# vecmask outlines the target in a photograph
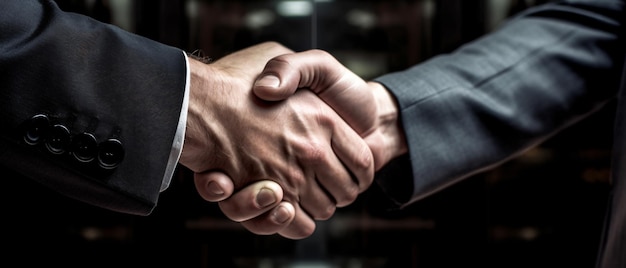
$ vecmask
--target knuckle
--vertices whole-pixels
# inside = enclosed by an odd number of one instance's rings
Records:
[[[350,186],[343,188],[346,189],[345,194],[336,200],[337,204],[338,207],[342,207],[346,206],[350,204],[356,200],[360,192],[360,188],[358,186],[354,185],[350,185]]]
[[[368,170],[372,168],[374,164],[373,157],[371,150],[366,146],[363,146],[362,150],[361,150],[360,154],[356,155],[355,160],[355,167],[358,169],[364,170]]]
[[[317,142],[312,141],[303,146],[302,147],[300,155],[301,159],[307,163],[310,164],[316,165],[324,163],[327,161],[327,156],[323,146]]]
[[[368,148],[364,148],[360,154],[356,155],[353,163],[354,167],[353,173],[357,181],[361,191],[363,191],[369,187],[373,181],[374,177],[375,164],[374,163],[374,158],[371,152]]]
[[[336,207],[331,205],[327,205],[325,209],[321,210],[318,214],[319,215],[315,215],[315,219],[318,220],[326,220],[330,218],[334,213],[336,209]]]
[[[282,186],[283,188],[283,195],[285,200],[292,201],[298,201],[298,194],[302,187],[307,184],[307,180],[303,173],[298,170],[294,169],[289,172],[286,178],[288,180],[286,184]]]

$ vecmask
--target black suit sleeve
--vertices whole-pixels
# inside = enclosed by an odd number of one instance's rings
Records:
[[[450,54],[439,56],[405,71],[386,75],[377,79],[395,95],[401,111],[401,120],[409,145],[409,153],[404,164],[405,177],[386,176],[382,171],[377,181],[398,206],[403,206],[433,193],[464,178],[490,168],[520,153],[597,110],[617,95],[626,46],[624,42],[625,1],[572,1],[544,5],[527,11],[507,23],[500,29],[462,47]]]
[[[6,0],[0,2],[0,116],[2,127],[0,145],[0,162],[6,168],[14,170],[71,197],[105,208],[127,213],[148,215],[156,205],[180,114],[184,95],[186,72],[185,58],[182,51],[124,31],[114,26],[102,23],[81,15],[61,11],[52,0]],[[29,189],[14,189],[27,195]]]

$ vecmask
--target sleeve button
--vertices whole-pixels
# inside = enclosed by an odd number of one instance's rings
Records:
[[[40,143],[44,139],[49,128],[49,120],[47,116],[42,114],[39,114],[34,116],[27,122],[24,134],[24,140],[27,144],[32,145],[36,145]]]
[[[90,162],[94,160],[96,156],[98,148],[97,147],[97,142],[95,136],[89,133],[82,133],[75,136],[72,140],[71,151],[74,158],[80,162]]]
[[[62,154],[66,152],[70,143],[71,138],[69,130],[63,125],[58,124],[51,127],[48,133],[45,144],[48,151],[54,154]]]
[[[117,167],[122,161],[124,157],[125,151],[123,146],[121,142],[117,139],[108,139],[100,144],[98,154],[98,162],[101,167],[105,169],[112,169]]]

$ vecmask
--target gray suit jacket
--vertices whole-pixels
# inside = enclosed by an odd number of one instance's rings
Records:
[[[149,214],[156,205],[180,115],[184,93],[186,76],[185,57],[182,50],[164,45],[79,15],[61,12],[52,0],[2,0],[0,5],[0,119],[3,129],[0,135],[0,162],[4,167],[36,180],[64,194],[107,209],[141,215]]]
[[[439,56],[405,71],[389,74],[376,79],[387,87],[395,96],[401,111],[401,119],[409,145],[410,166],[412,178],[401,180],[380,176],[376,181],[400,208],[416,201],[460,180],[495,166],[542,142],[552,135],[593,113],[615,98],[619,98],[618,120],[615,125],[615,157],[613,165],[613,201],[609,212],[598,267],[626,267],[626,174],[623,165],[626,152],[626,115],[624,59],[626,52],[626,9],[624,0],[590,1],[568,1],[540,6],[526,11],[504,25],[500,29],[449,54]]]

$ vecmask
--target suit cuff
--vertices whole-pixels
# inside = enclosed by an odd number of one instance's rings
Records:
[[[189,63],[187,55],[183,51],[184,59],[185,57],[186,71],[185,89],[183,100],[179,121],[177,126],[177,130],[175,135],[165,173],[162,182],[160,190],[162,192],[168,188],[181,155],[184,141],[186,126],[188,108],[189,100],[189,90],[190,78]]]

